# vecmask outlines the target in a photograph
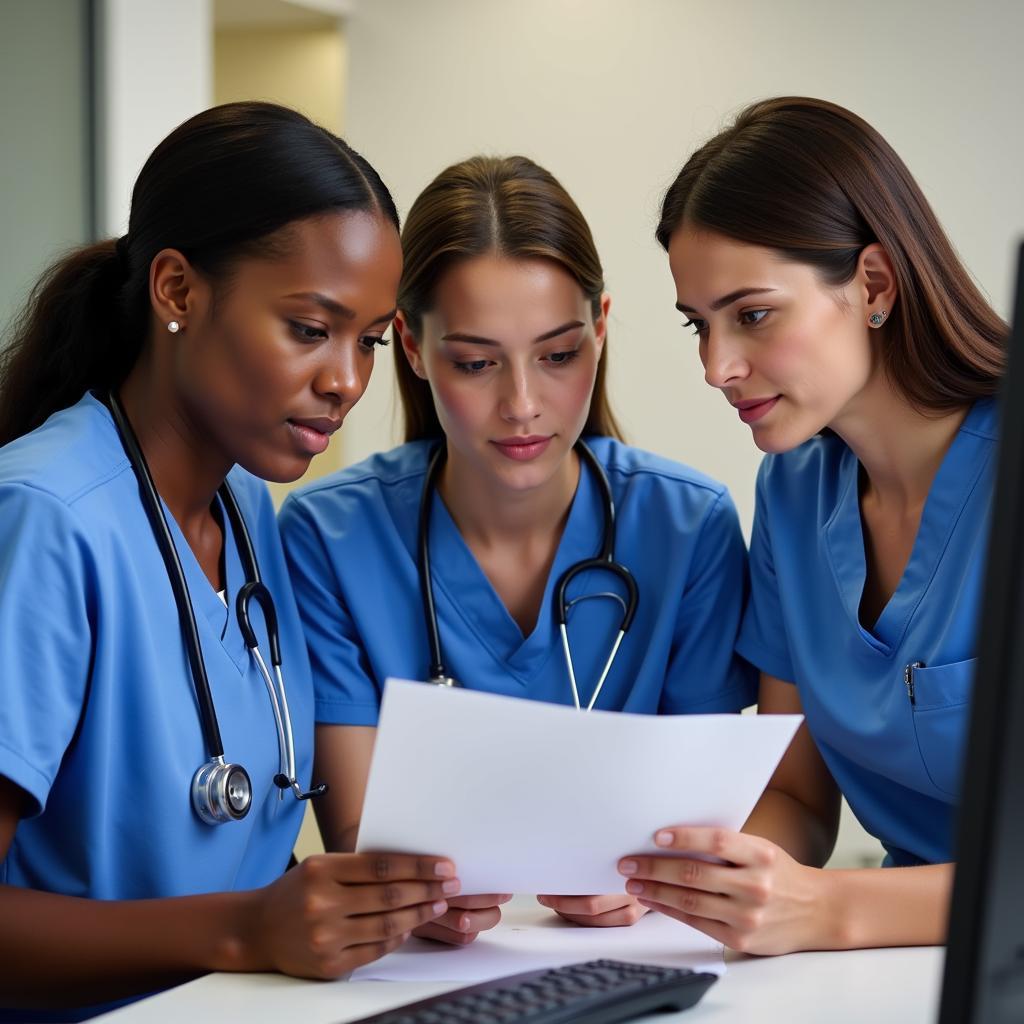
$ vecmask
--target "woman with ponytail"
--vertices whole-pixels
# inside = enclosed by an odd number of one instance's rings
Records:
[[[185,122],[155,149],[136,182],[127,235],[71,253],[43,277],[4,354],[0,380],[0,893],[0,1019],[83,1019],[109,1005],[209,970],[282,972],[332,978],[393,948],[413,928],[446,911],[444,897],[458,888],[452,863],[430,857],[323,855],[286,871],[310,785],[313,731],[312,685],[303,637],[266,488],[258,477],[285,482],[299,477],[361,395],[394,310],[401,264],[396,208],[375,170],[341,140],[287,108],[255,103],[216,107]],[[276,680],[248,648],[254,642],[276,656],[268,592],[275,602],[282,671]]]

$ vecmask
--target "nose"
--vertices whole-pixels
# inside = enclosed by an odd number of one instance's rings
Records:
[[[366,389],[372,368],[372,362],[359,357],[358,343],[345,344],[337,348],[332,347],[325,352],[325,357],[318,369],[313,382],[313,388],[318,394],[336,401],[344,405],[351,405],[358,401]]]
[[[709,332],[707,339],[701,347],[701,356],[705,371],[705,380],[708,385],[720,389],[746,378],[749,374],[749,366],[740,346],[722,334],[713,334]]]
[[[511,368],[506,374],[503,382],[499,413],[506,421],[514,423],[526,423],[540,416],[540,403],[536,388],[530,378],[529,372],[524,368]]]

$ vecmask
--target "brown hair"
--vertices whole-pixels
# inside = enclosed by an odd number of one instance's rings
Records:
[[[557,263],[577,281],[597,318],[604,286],[603,269],[588,225],[571,197],[551,174],[524,156],[494,157],[475,156],[443,170],[418,197],[410,210],[402,235],[404,265],[397,303],[414,335],[420,335],[423,315],[431,308],[435,290],[444,272],[455,262],[490,253],[514,259],[545,259]],[[400,345],[396,345],[395,359],[407,441],[443,436],[428,383],[414,373]],[[606,356],[601,354],[584,434],[622,437],[609,405],[605,388]]]
[[[878,132],[852,112],[822,100],[784,96],[755,103],[741,112],[732,126],[716,135],[689,158],[664,197],[656,238],[667,251],[671,234],[685,221],[743,242],[776,250],[787,259],[814,266],[826,283],[838,287],[853,279],[861,250],[873,242],[881,243],[892,262],[899,292],[894,313],[882,330],[882,356],[887,375],[912,403],[923,409],[948,410],[995,393],[1005,367],[1007,327],[990,306],[961,263],[922,192],[899,157]]]

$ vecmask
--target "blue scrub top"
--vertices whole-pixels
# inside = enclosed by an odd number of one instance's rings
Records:
[[[866,571],[858,488],[859,461],[837,436],[817,437],[788,453],[766,456],[760,468],[751,555],[752,594],[737,649],[764,672],[797,685],[809,728],[836,782],[863,826],[886,846],[888,864],[909,865],[950,861],[954,816],[976,652],[976,627],[982,590],[996,446],[997,408],[992,399],[976,401],[946,454],[930,489],[908,565],[891,599],[870,631],[860,624],[859,609]],[[911,671],[913,700],[906,684],[907,665],[924,664]]]
[[[617,515],[616,558],[632,571],[640,590],[638,611],[595,706],[601,709],[646,713],[735,712],[755,701],[754,670],[733,653],[747,588],[746,553],[735,510],[725,487],[689,468],[600,436],[588,441],[609,477]],[[418,509],[429,457],[435,442],[421,440],[378,455],[290,495],[279,514],[284,542],[312,662],[318,723],[376,725],[382,688],[387,676],[425,679],[430,661],[417,569]],[[552,605],[555,584],[569,565],[595,556],[600,548],[605,508],[591,470],[581,464],[580,480],[547,584],[535,629],[525,638],[469,550],[438,493],[433,496],[430,541],[439,629],[446,669],[468,688],[570,705],[572,694]],[[584,601],[569,612],[569,635],[581,704],[587,705],[618,630],[622,608],[610,599]],[[570,590],[570,596],[620,588],[608,573],[584,573]]]
[[[263,887],[285,871],[305,807],[288,794],[281,801],[271,779],[278,770],[278,746],[269,696],[239,630],[233,602],[244,577],[233,534],[225,528],[226,598],[230,613],[204,574],[173,518],[167,515],[190,591],[227,759],[243,764],[252,779],[255,800],[246,819],[214,827],[202,823],[190,806],[190,784],[195,770],[208,759],[177,610],[162,558],[141,502],[138,484],[105,406],[88,394],[74,406],[53,415],[40,428],[0,449],[0,771],[30,795],[30,814],[20,822],[0,871],[0,883],[100,900],[163,897]],[[254,543],[263,578],[275,599],[296,749],[298,778],[308,782],[312,757],[312,689],[306,653],[269,496],[264,484],[236,467],[228,477]],[[251,616],[264,653],[268,649],[263,619],[254,602]]]

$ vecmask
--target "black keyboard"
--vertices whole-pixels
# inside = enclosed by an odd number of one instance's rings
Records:
[[[351,1024],[532,1024],[563,1024],[568,1021],[583,1024],[613,1024],[653,1012],[682,1010],[695,1005],[717,977],[713,974],[682,969],[601,959],[551,969],[531,971],[461,988],[364,1018]]]

